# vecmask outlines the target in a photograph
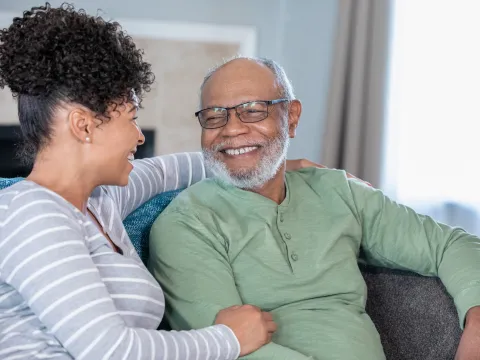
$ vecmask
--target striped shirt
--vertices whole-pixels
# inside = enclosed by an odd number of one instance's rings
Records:
[[[151,197],[161,192],[185,187],[206,177],[202,156],[198,153],[170,155],[134,161],[134,167],[127,187],[104,186],[96,188],[88,202],[88,208],[95,216],[104,230],[123,254],[116,253],[91,219],[57,194],[35,183],[25,180],[0,191],[0,359],[139,359],[214,360],[235,359],[239,356],[240,346],[232,330],[221,324],[198,330],[179,332],[156,331],[164,314],[164,294],[156,281],[149,273],[136,253],[122,222],[127,215]]]

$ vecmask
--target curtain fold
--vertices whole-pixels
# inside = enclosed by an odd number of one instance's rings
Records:
[[[387,73],[390,33],[390,20],[391,0],[339,0],[338,27],[332,68],[327,117],[322,138],[321,162],[330,167],[343,169],[371,183],[375,186],[379,186],[380,182],[384,132]]]

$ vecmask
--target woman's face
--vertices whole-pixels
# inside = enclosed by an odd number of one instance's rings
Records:
[[[127,185],[130,172],[133,168],[131,162],[138,147],[145,142],[145,138],[136,120],[137,105],[132,103],[128,103],[117,106],[115,110],[110,111],[110,120],[104,122],[98,125],[92,135],[91,144],[94,151],[92,160],[97,165],[93,168],[98,169],[101,182],[106,185],[112,185],[123,186]]]

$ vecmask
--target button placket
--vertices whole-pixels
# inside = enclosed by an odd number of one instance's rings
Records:
[[[294,251],[291,251],[287,242],[291,240],[292,238],[292,234],[286,231],[282,231],[283,225],[284,227],[285,217],[284,213],[279,210],[277,214],[278,224],[277,222],[277,227],[284,241],[283,241],[286,248],[287,254],[287,260],[289,260],[293,262],[297,262],[299,258],[298,254]],[[293,272],[293,268],[292,266],[292,270]]]

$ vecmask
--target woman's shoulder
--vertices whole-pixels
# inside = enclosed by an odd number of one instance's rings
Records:
[[[66,214],[74,214],[75,210],[73,206],[67,202],[64,198],[54,192],[31,181],[23,180],[1,190],[0,191],[0,225],[3,219],[8,218],[16,213],[21,212],[23,217],[34,214],[38,214],[52,208],[59,212]]]
[[[18,199],[20,195],[32,189],[31,185],[32,183],[22,180],[0,190],[0,210],[4,210],[8,209],[13,202]]]

